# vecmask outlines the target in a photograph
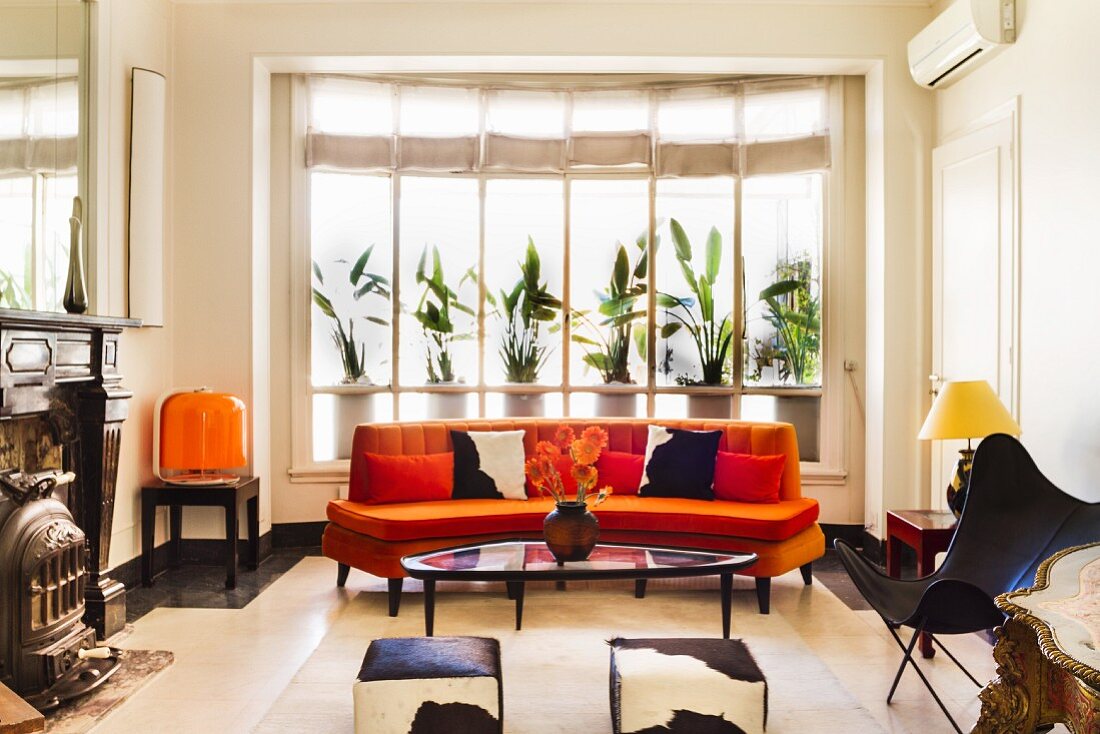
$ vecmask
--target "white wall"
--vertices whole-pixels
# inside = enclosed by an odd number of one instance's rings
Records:
[[[126,258],[128,213],[131,67],[138,66],[168,73],[170,62],[169,50],[171,11],[168,0],[101,0],[91,7],[98,14],[102,77],[99,91],[101,104],[106,104],[106,127],[98,131],[99,164],[102,168],[99,179],[98,206],[103,221],[99,227],[101,270],[110,274],[99,311],[115,315],[126,315]],[[129,418],[123,427],[110,562],[112,568],[140,554],[140,486],[151,479],[152,407],[156,397],[172,384],[172,304],[169,298],[165,328],[124,331],[120,345],[120,366],[124,386],[133,392]],[[166,232],[166,249],[171,252],[171,231]],[[171,278],[166,278],[165,287],[171,291]]]
[[[969,75],[936,94],[937,138],[942,141],[990,111],[1018,96],[1020,120],[1020,244],[1021,248],[1020,319],[1020,413],[1023,441],[1045,475],[1068,492],[1095,501],[1100,499],[1100,388],[1092,370],[1100,361],[1100,341],[1095,336],[1094,302],[1100,263],[1097,235],[1100,230],[1100,91],[1100,57],[1093,31],[1100,26],[1100,4],[1092,0],[1017,0],[1018,41]]]
[[[879,172],[867,182],[881,188],[881,231],[867,245],[879,249],[878,291],[885,301],[867,304],[881,312],[883,328],[868,336],[868,348],[880,354],[877,360],[851,355],[879,372],[868,384],[867,409],[882,428],[868,458],[868,512],[877,528],[883,507],[904,505],[922,488],[921,448],[914,438],[923,414],[924,379],[929,358],[926,322],[927,301],[922,279],[927,269],[928,159],[932,128],[931,96],[909,81],[904,58],[905,41],[932,17],[928,8],[767,4],[599,4],[346,3],[297,5],[278,3],[203,3],[174,5],[173,34],[173,237],[175,383],[206,383],[264,404],[271,396],[271,430],[257,425],[256,442],[275,437],[267,486],[274,485],[274,505],[262,523],[323,519],[324,501],[337,493],[334,485],[291,485],[288,480],[290,411],[285,379],[277,368],[286,361],[286,241],[275,238],[269,251],[255,248],[253,238],[266,226],[254,218],[252,157],[258,123],[253,113],[255,100],[268,98],[253,76],[253,57],[288,55],[519,55],[722,56],[862,59],[878,68],[879,117],[867,120],[868,143],[881,149]],[[254,353],[254,321],[262,317],[258,288],[269,264],[272,272],[272,374],[268,376]],[[860,522],[865,510],[860,494],[839,497],[832,522]],[[188,535],[217,535],[217,525],[210,522],[187,525]]]

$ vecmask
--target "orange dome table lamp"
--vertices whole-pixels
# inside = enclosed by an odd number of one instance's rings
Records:
[[[247,466],[245,425],[246,407],[241,399],[231,394],[210,392],[206,387],[173,390],[159,397],[155,410],[153,459],[155,476],[166,483],[193,486],[231,485],[239,482],[240,476],[225,470]]]

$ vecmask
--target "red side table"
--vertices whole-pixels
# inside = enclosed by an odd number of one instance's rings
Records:
[[[930,575],[935,569],[935,556],[947,550],[953,537],[957,523],[955,516],[950,511],[910,510],[892,510],[887,512],[886,527],[887,555],[887,572],[890,577],[900,578],[901,543],[915,549],[917,564],[916,570],[918,578]],[[931,637],[922,633],[919,644],[922,656],[930,659],[935,653]]]

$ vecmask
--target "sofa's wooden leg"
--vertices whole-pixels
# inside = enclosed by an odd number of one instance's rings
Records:
[[[388,581],[388,591],[389,613],[389,617],[397,617],[398,615],[401,597],[401,593],[403,584],[403,578],[390,578]]]
[[[341,588],[345,586],[350,570],[350,566],[346,564],[338,563],[337,586]]]
[[[808,586],[812,584],[812,562],[804,564],[800,567],[800,571],[804,582],[804,584]]]
[[[647,579],[635,579],[635,598],[641,599],[645,597],[647,585]]]
[[[762,614],[769,614],[770,610],[770,599],[771,577],[763,577],[755,579],[758,600],[759,612]]]

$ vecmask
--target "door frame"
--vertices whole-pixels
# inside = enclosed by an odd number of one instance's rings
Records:
[[[995,126],[1008,123],[1008,166],[1000,172],[1003,189],[1002,202],[998,293],[1002,294],[998,335],[998,343],[1007,342],[1007,356],[1003,359],[1008,369],[1007,387],[1000,392],[1002,399],[1007,395],[1007,409],[1020,424],[1020,299],[1021,295],[1020,240],[1021,225],[1019,96],[1017,96],[943,137],[932,150],[932,279],[931,283],[932,305],[931,337],[932,341],[930,381],[934,375],[942,376],[941,331],[944,315],[942,309],[942,294],[939,287],[942,277],[942,215],[940,163],[945,148],[980,134]],[[934,442],[928,455],[930,465],[927,506],[936,509],[946,509],[943,487],[939,485],[946,474],[938,442]],[[929,408],[938,388],[938,384],[933,383],[927,399]]]

